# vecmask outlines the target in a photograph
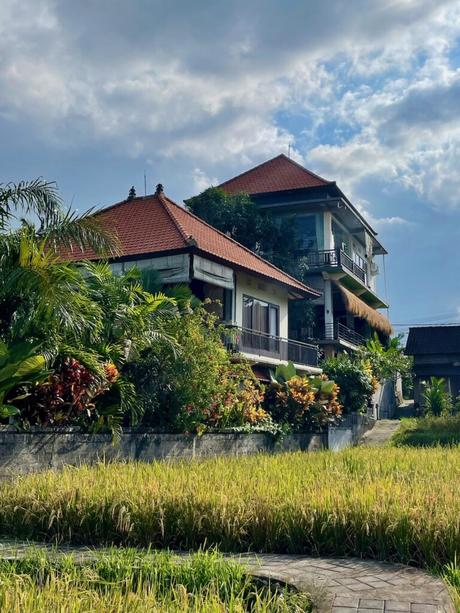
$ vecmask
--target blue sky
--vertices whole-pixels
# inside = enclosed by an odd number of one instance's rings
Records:
[[[178,201],[290,148],[294,157],[315,172],[335,181],[369,219],[387,248],[386,271],[391,320],[396,323],[460,321],[460,280],[457,251],[460,238],[460,6],[457,0],[382,0],[378,2],[331,0],[229,0],[225,2],[171,0],[166,3],[155,0],[0,0],[0,183],[42,176],[57,182],[67,202],[80,210],[124,199],[133,183],[142,194],[145,170],[149,193],[161,181],[169,195]]]

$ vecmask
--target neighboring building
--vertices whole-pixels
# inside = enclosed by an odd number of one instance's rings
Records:
[[[321,291],[321,297],[316,300],[316,325],[313,331],[293,326],[290,333],[293,338],[304,339],[313,336],[321,343],[327,356],[343,350],[354,350],[360,345],[376,330],[383,339],[392,333],[391,324],[385,316],[376,309],[389,307],[377,292],[377,277],[379,273],[376,257],[387,253],[377,238],[377,234],[337,186],[335,182],[328,181],[311,172],[284,155],[280,155],[219,185],[228,194],[248,193],[257,206],[279,218],[291,217],[297,231],[298,243],[297,256],[305,259],[308,266],[308,284]]]
[[[260,376],[267,376],[269,367],[291,359],[300,371],[318,373],[318,345],[288,340],[288,303],[290,299],[318,299],[320,292],[301,283],[173,202],[163,192],[160,184],[155,194],[136,198],[132,193],[128,199],[102,210],[97,215],[104,225],[115,230],[121,245],[121,255],[111,260],[113,272],[121,272],[135,265],[140,269],[154,269],[158,272],[164,284],[188,283],[197,298],[217,300],[221,303],[218,312],[220,318],[235,330],[227,340],[229,347],[238,350],[252,362]],[[77,248],[62,255],[68,259],[76,261],[83,259],[98,259],[95,253],[89,250],[84,252]]]
[[[406,354],[413,356],[414,362],[413,366],[414,380],[414,401],[418,407],[423,406],[423,394],[424,384],[429,382],[430,376],[445,378],[446,388],[454,400],[460,393],[460,325],[439,325],[437,326],[423,326],[410,328],[406,348]]]

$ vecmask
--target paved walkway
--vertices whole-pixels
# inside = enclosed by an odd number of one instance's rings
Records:
[[[360,443],[365,446],[380,447],[386,444],[399,427],[401,422],[398,420],[377,420],[372,429],[367,431],[363,436]]]
[[[256,576],[286,583],[295,587],[299,590],[313,593],[315,600],[315,610],[324,613],[374,613],[378,612],[409,613],[453,613],[454,609],[447,590],[442,580],[417,569],[401,565],[396,565],[373,561],[354,559],[316,558],[297,555],[255,554],[241,554],[228,556],[247,567]],[[4,559],[14,559],[22,557],[31,550],[32,544],[12,541],[2,541],[0,545],[0,557]],[[57,550],[57,556],[61,553],[74,553],[76,560],[87,561],[94,558],[94,550],[75,547],[62,547]],[[33,544],[35,548],[53,550],[42,544]]]

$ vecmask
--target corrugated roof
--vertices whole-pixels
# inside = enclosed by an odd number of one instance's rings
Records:
[[[313,173],[285,155],[281,154],[237,176],[222,183],[219,187],[230,194],[243,193],[253,194],[273,192],[322,186],[328,185],[332,183]]]
[[[443,326],[427,326],[410,328],[405,352],[409,355],[434,354],[460,354],[460,325],[447,325]]]
[[[222,233],[171,200],[161,192],[158,194],[126,200],[111,206],[97,213],[97,217],[117,235],[120,245],[120,257],[154,254],[171,251],[178,251],[192,248],[215,258],[228,265],[285,285],[291,290],[313,297],[319,296],[320,292],[305,285],[254,253],[239,243]],[[86,259],[98,259],[97,255],[90,249],[83,251],[78,248],[62,250],[60,255],[68,260],[75,261]]]

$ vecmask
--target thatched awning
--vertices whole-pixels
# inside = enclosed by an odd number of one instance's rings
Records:
[[[366,320],[371,327],[386,335],[390,336],[393,332],[391,324],[387,318],[382,314],[368,305],[357,296],[337,282],[334,282],[341,294],[345,304],[346,310],[353,314],[355,316]]]

